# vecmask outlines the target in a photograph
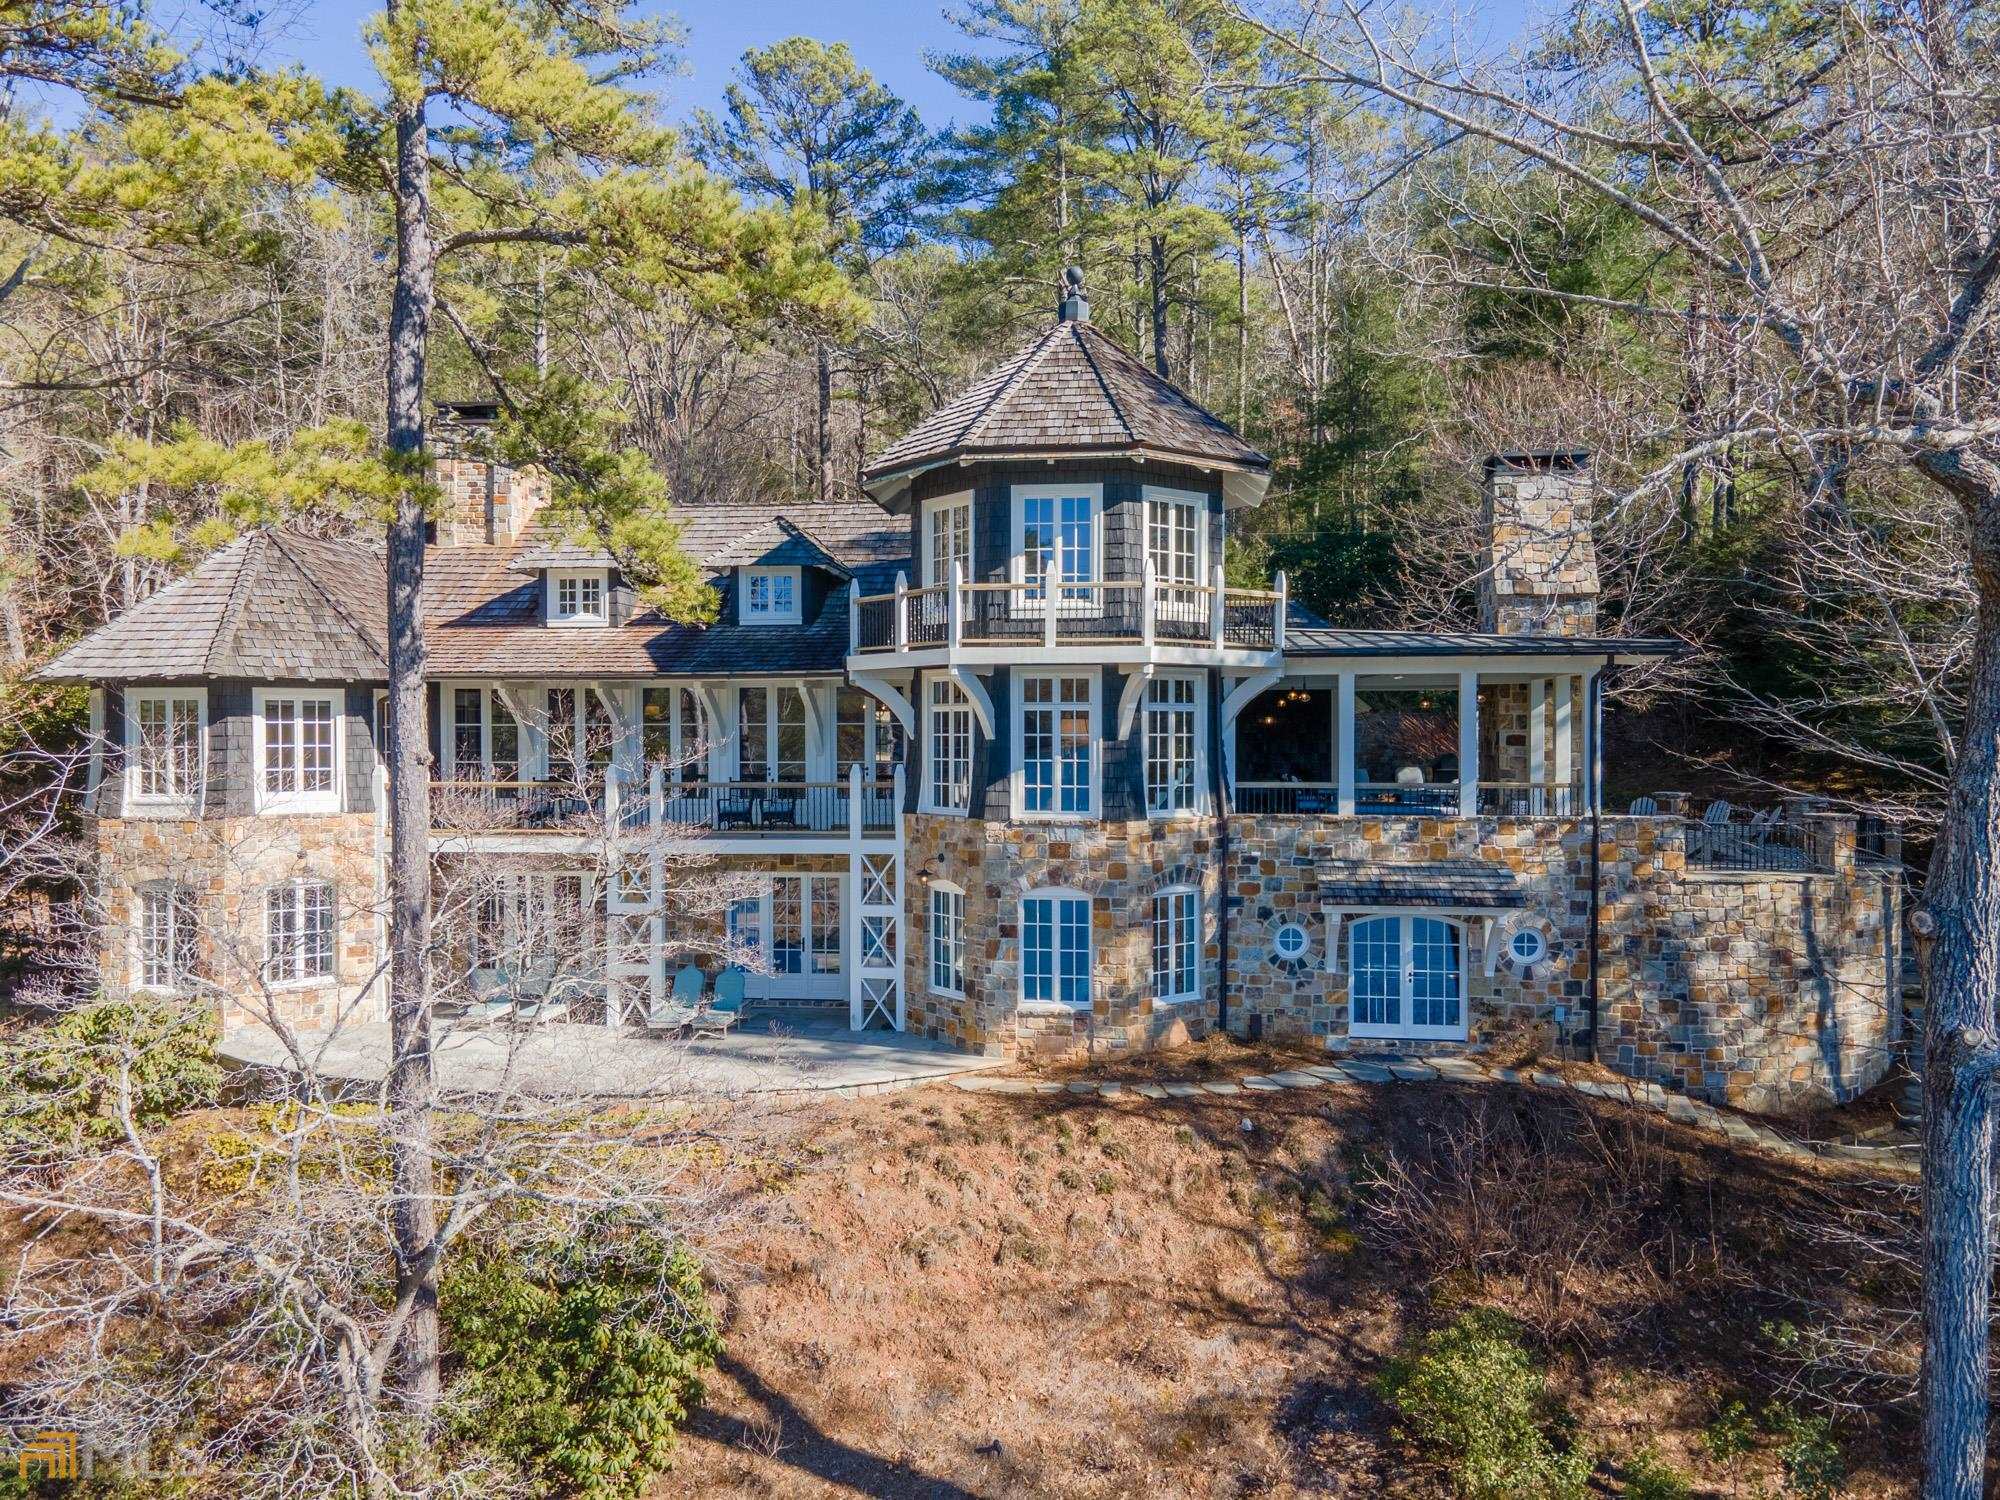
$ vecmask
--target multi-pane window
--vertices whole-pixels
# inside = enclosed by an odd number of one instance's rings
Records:
[[[726,917],[730,945],[741,962],[761,966],[774,976],[831,976],[843,971],[842,877],[835,875],[775,875],[764,877],[762,893],[732,903]]]
[[[1095,558],[1095,496],[1088,494],[1028,494],[1019,498],[1020,549],[1028,599],[1039,600],[1042,596],[1040,585],[1053,559],[1063,583],[1086,583],[1093,578]],[[1087,597],[1088,589],[1064,589],[1064,599]]]
[[[1381,916],[1355,922],[1349,936],[1350,994],[1350,1030],[1358,1035],[1459,1036],[1465,1035],[1463,962],[1460,927],[1449,921],[1427,916]]]
[[[1148,554],[1163,610],[1180,616],[1203,612],[1204,604],[1195,587],[1200,584],[1201,536],[1204,508],[1203,497],[1148,490],[1146,505]]]
[[[804,783],[806,770],[806,727],[804,699],[797,688],[786,686],[739,688],[739,780],[746,782]]]
[[[146,886],[139,891],[139,982],[144,989],[162,992],[178,992],[187,988],[196,971],[197,939],[196,915],[192,894],[187,888],[168,884]]]
[[[150,801],[191,802],[199,799],[202,782],[201,724],[202,702],[199,693],[144,692],[131,694],[128,703],[129,724],[128,741],[133,797]]]
[[[332,977],[334,970],[334,891],[330,883],[315,881],[298,881],[268,888],[265,898],[265,979],[272,984],[296,983]]]
[[[963,577],[970,579],[972,566],[971,533],[971,503],[969,497],[957,497],[932,504],[926,515],[927,541],[925,584],[946,585],[951,582],[954,563],[960,567]]]
[[[1198,684],[1189,677],[1157,677],[1146,686],[1145,731],[1147,806],[1150,814],[1167,814],[1194,810],[1197,800]]]
[[[1025,1002],[1056,1002],[1086,1008],[1091,1002],[1091,901],[1087,898],[1070,892],[1048,892],[1024,896],[1021,909],[1022,973],[1022,997]]]
[[[929,987],[933,992],[962,996],[965,990],[964,963],[964,893],[955,886],[939,883],[931,888],[928,930],[929,948]]]
[[[553,619],[562,622],[602,623],[606,618],[604,574],[595,572],[561,573],[553,575]]]
[[[610,710],[597,690],[588,688],[552,688],[545,691],[547,779],[568,785],[581,785],[587,774],[594,781],[612,763],[616,746],[616,726]]]
[[[517,721],[501,695],[495,690],[478,687],[457,687],[451,693],[451,774],[455,779],[515,782],[520,774],[520,737]]]
[[[800,618],[798,593],[800,578],[798,570],[789,568],[746,569],[744,620],[768,623],[794,622]]]
[[[317,802],[331,807],[336,794],[338,705],[332,695],[266,691],[259,694],[261,741],[261,791],[266,802],[297,804]]]
[[[956,682],[946,677],[930,678],[927,727],[928,743],[927,804],[932,810],[965,811],[969,805],[971,773],[972,719],[970,702]]]
[[[1197,998],[1200,990],[1199,967],[1201,913],[1199,893],[1191,888],[1175,888],[1154,896],[1152,918],[1152,991],[1155,1001],[1174,1002]]]
[[[664,766],[666,780],[671,784],[694,784],[706,780],[706,758],[703,714],[698,697],[692,689],[676,687],[646,687],[642,694],[642,749],[645,762]]]
[[[839,778],[844,786],[850,765],[861,765],[865,780],[888,780],[903,757],[902,732],[885,704],[860,688],[845,686],[838,689],[836,707],[836,761]]]
[[[1094,679],[1085,675],[1023,675],[1020,712],[1022,784],[1021,812],[1033,815],[1089,815],[1093,810]]]

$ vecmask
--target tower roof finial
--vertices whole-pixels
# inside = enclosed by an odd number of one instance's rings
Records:
[[[1072,265],[1065,268],[1063,273],[1064,293],[1059,303],[1058,316],[1061,322],[1089,322],[1089,304],[1083,290],[1084,273],[1080,267]]]

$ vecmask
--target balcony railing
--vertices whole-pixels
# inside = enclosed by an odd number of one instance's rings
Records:
[[[1141,579],[1065,581],[1054,567],[1034,581],[966,582],[955,565],[953,583],[911,589],[901,577],[895,592],[858,597],[850,614],[852,653],[975,647],[1094,645],[1190,646],[1269,652],[1282,649],[1287,589],[1282,573],[1273,591],[1227,588],[1218,568],[1209,584],[1158,580],[1149,562]]]
[[[658,821],[662,828],[691,835],[844,835],[857,826],[866,833],[893,830],[900,802],[897,781],[674,783],[624,785],[614,776],[609,784],[581,787],[573,783],[522,781],[446,781],[432,784],[432,827],[450,833],[508,832],[583,834],[645,830]]]
[[[1691,821],[1687,829],[1687,864],[1692,869],[1752,873],[1823,873],[1833,871],[1835,864],[1830,831],[1824,823],[1774,813],[1752,815],[1749,821]]]
[[[1476,807],[1480,816],[1519,818],[1562,818],[1580,816],[1585,808],[1580,786],[1520,782],[1480,782]],[[1355,783],[1355,814],[1365,816],[1459,817],[1462,799],[1458,783]],[[1333,816],[1339,812],[1339,786],[1332,782],[1246,782],[1237,784],[1235,806],[1239,812]]]
[[[1582,788],[1569,784],[1538,782],[1483,782],[1478,785],[1478,813],[1483,816],[1521,818],[1564,818],[1580,816],[1585,810]]]

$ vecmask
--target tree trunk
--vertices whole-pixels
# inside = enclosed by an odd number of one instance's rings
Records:
[[[1151,319],[1154,363],[1157,374],[1164,380],[1171,379],[1167,350],[1168,324],[1167,245],[1165,236],[1153,235],[1149,242]]]
[[[429,1017],[430,874],[428,846],[430,765],[424,688],[425,654],[422,613],[426,518],[419,500],[407,492],[399,499],[388,537],[390,865],[389,888],[391,1065],[388,1079],[393,1232],[401,1280],[416,1279],[415,1306],[400,1344],[400,1386],[415,1415],[428,1416],[440,1393],[436,1268],[430,1263],[435,1221],[431,1128],[432,1065]],[[428,332],[434,298],[433,250],[428,214],[428,140],[422,100],[401,106],[396,116],[395,267],[389,330],[387,441],[391,454],[413,465],[409,480],[421,479]]]
[[[1989,1074],[1967,1071],[1966,1032],[1992,1037],[2000,979],[2000,787],[1995,776],[2000,740],[2000,465],[1954,456],[1924,468],[1966,505],[1979,604],[1965,723],[1937,861],[1927,882],[1925,911],[1934,932],[1925,977],[1924,1107],[1922,1153],[1925,1228],[1922,1387],[1925,1500],[1973,1500],[1985,1492],[1992,1267],[1993,1125]]]
[[[1247,420],[1248,299],[1247,290],[1247,214],[1239,224],[1236,251],[1238,322],[1236,332],[1236,427],[1239,434],[1244,431]]]
[[[817,499],[823,503],[832,500],[835,482],[833,445],[831,429],[832,379],[831,348],[824,339],[816,341],[817,385],[816,441],[817,445]]]

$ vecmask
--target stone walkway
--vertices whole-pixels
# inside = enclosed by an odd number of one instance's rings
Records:
[[[1408,1082],[1503,1083],[1563,1090],[1652,1110],[1678,1122],[1718,1133],[1738,1143],[1794,1161],[1842,1160],[1862,1163],[1892,1173],[1915,1173],[1914,1153],[1892,1146],[1806,1141],[1790,1137],[1754,1119],[1647,1083],[1576,1078],[1548,1071],[1502,1068],[1464,1057],[1411,1058],[1407,1057],[1343,1058],[1275,1073],[1246,1075],[1229,1082],[1057,1082],[1005,1077],[972,1076],[950,1079],[952,1086],[970,1092],[1055,1095],[1064,1094],[1156,1102],[1221,1097],[1249,1104],[1255,1095],[1321,1088],[1334,1084],[1391,1085]]]

